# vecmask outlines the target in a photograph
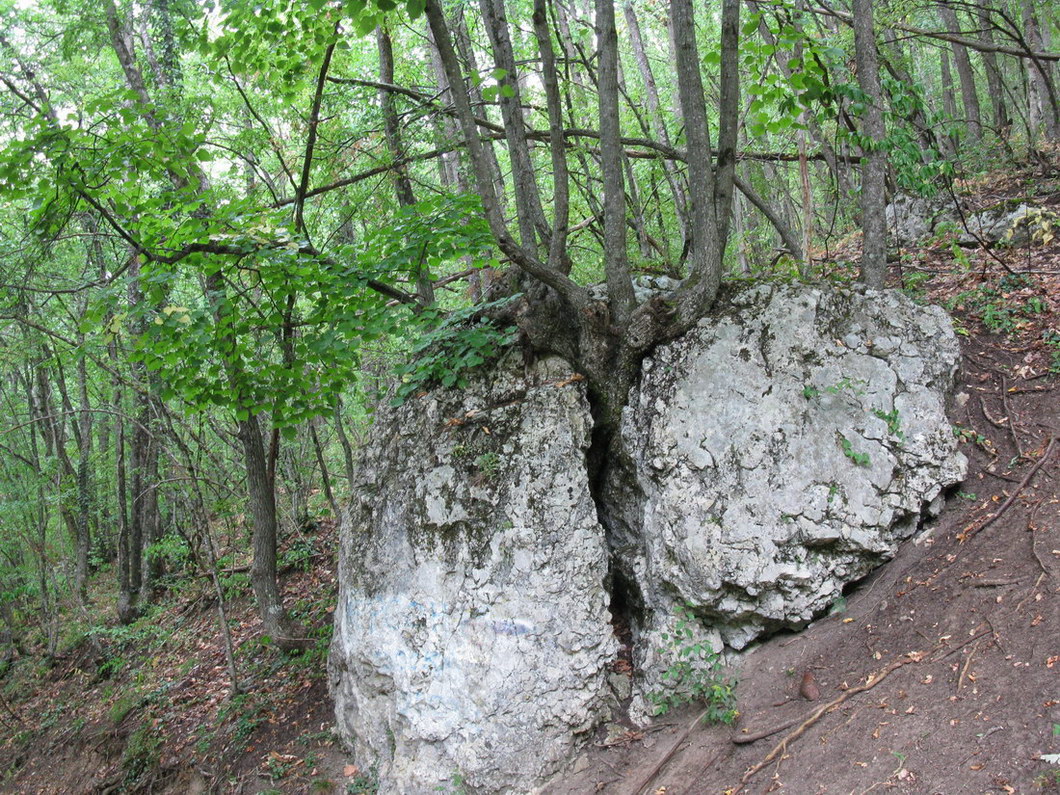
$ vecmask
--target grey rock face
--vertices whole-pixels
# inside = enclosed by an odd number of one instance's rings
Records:
[[[968,219],[968,230],[961,234],[959,241],[962,245],[974,245],[980,241],[1014,247],[1025,247],[1045,242],[1055,236],[1060,227],[1060,214],[1043,208],[1032,207],[1026,204],[1020,204],[1015,209],[1009,210],[1001,206],[978,213]]]
[[[670,688],[661,679],[673,656],[659,651],[686,603],[701,621],[684,645],[700,642],[739,650],[770,629],[802,626],[829,606],[850,583],[890,558],[947,485],[960,480],[965,469],[943,409],[958,361],[958,344],[943,310],[917,306],[901,293],[869,293],[768,285],[740,289],[685,337],[656,350],[644,363],[641,384],[632,391],[594,503],[585,464],[592,422],[582,383],[558,358],[538,362],[528,374],[512,356],[462,390],[438,390],[378,416],[341,529],[339,600],[329,670],[340,734],[352,745],[361,768],[377,766],[383,793],[432,793],[460,774],[469,793],[532,792],[576,756],[590,729],[609,720],[618,699],[631,698],[634,718],[647,718],[646,694]],[[610,622],[608,585],[633,607],[635,683],[609,670],[618,648]]]
[[[350,742],[363,769],[377,764],[383,793],[432,793],[460,774],[468,791],[526,793],[558,769],[584,733],[608,717],[613,703],[606,666],[617,650],[608,610],[606,542],[589,491],[585,461],[592,423],[583,388],[567,364],[555,359],[539,362],[526,380],[521,361],[512,356],[464,390],[437,391],[380,416],[360,469],[355,499],[342,523],[339,602],[329,668],[340,733]]]
[[[937,208],[926,198],[900,194],[886,207],[885,216],[890,236],[901,245],[908,245],[927,236],[933,229]]]
[[[1011,232],[1016,229],[1020,222],[1029,213],[1029,207],[1023,203],[1013,210],[1006,209],[1003,205],[969,216],[966,221],[966,227],[959,236],[958,241],[961,245],[976,245],[981,242],[993,244],[1006,239],[1013,245],[1028,245],[1029,236],[1024,240],[1011,242]]]
[[[636,636],[635,664],[644,674],[643,693],[660,687],[659,641],[681,604],[689,602],[706,626],[700,639],[739,650],[767,630],[804,625],[839,596],[843,588],[895,554],[898,543],[914,531],[923,509],[938,498],[943,487],[961,480],[965,467],[943,409],[959,360],[958,343],[943,310],[915,305],[902,293],[825,291],[804,287],[761,286],[738,292],[730,311],[706,320],[680,340],[660,348],[643,364],[643,377],[623,416],[616,460],[609,471],[603,495],[617,566],[638,593],[646,617]]]
[[[901,246],[910,245],[928,236],[942,223],[959,223],[960,214],[950,198],[928,198],[899,193],[886,208],[885,215],[890,241]]]
[[[962,214],[950,199],[941,197],[927,198],[899,194],[885,210],[890,241],[904,246],[916,243],[947,224],[956,232],[958,245],[971,246],[1000,244],[1013,247],[1025,247],[1060,227],[1060,216],[1048,210],[1023,204],[1014,207],[1009,203],[1003,203],[979,212]]]

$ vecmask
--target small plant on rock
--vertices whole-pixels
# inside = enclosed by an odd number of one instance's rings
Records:
[[[486,480],[490,481],[494,480],[497,476],[500,463],[500,458],[498,454],[494,452],[487,452],[478,456],[474,459],[474,463],[482,477]]]
[[[722,675],[721,657],[708,643],[695,640],[693,627],[697,622],[691,607],[686,605],[678,611],[678,620],[672,633],[663,633],[664,646],[657,652],[673,661],[661,676],[669,688],[664,691],[654,691],[647,694],[656,715],[662,715],[674,708],[689,703],[698,702],[706,704],[704,721],[731,724],[739,714],[735,708],[735,683]]]

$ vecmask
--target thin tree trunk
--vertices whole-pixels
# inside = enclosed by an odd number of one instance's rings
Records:
[[[950,52],[948,48],[942,47],[939,52],[940,62],[940,72],[944,114],[951,123],[957,120],[957,114],[956,101],[952,77],[950,61]],[[951,157],[955,155],[957,148],[957,138],[951,131],[945,138],[948,144],[946,155]]]
[[[64,382],[57,379],[60,389],[60,399],[64,405],[63,412],[58,412],[52,407],[51,384],[44,364],[50,357],[46,350],[42,350],[39,364],[36,369],[37,409],[36,422],[40,424],[45,437],[48,453],[55,456],[59,464],[55,471],[54,486],[60,515],[67,529],[74,552],[73,588],[79,604],[83,605],[87,598],[87,583],[89,540],[81,534],[87,531],[87,513],[85,522],[81,522],[64,495],[66,483],[78,481],[77,469],[73,464],[66,449],[65,417],[72,416],[72,408],[66,408],[70,403]]]
[[[962,45],[954,43],[952,47],[955,66],[961,86],[961,92],[965,118],[968,131],[968,141],[973,144],[978,144],[982,137],[980,104],[978,99],[973,71],[967,49]],[[952,33],[960,34],[960,24],[953,8],[942,3],[938,9],[943,26]]]
[[[78,495],[76,568],[77,572],[77,580],[81,585],[82,602],[87,602],[87,593],[84,589],[89,573],[89,554],[91,547],[91,539],[89,521],[93,507],[91,483],[92,431],[92,414],[88,396],[88,384],[86,360],[82,355],[77,364],[79,400],[79,453],[77,473]]]
[[[1028,67],[1028,100],[1030,125],[1034,130],[1040,123],[1043,128],[1046,139],[1052,141],[1060,140],[1060,102],[1052,76],[1053,66],[1036,57]],[[1038,23],[1032,0],[1023,0],[1022,7],[1024,35],[1031,50],[1044,50],[1042,30]]]
[[[603,208],[604,224],[604,263],[611,313],[615,323],[623,327],[628,321],[635,303],[629,268],[626,236],[625,195],[622,164],[623,156],[619,114],[618,53],[613,0],[596,0],[596,16],[599,57],[598,89],[599,101],[600,159],[604,190]]]
[[[325,460],[323,448],[320,442],[316,427],[316,420],[309,420],[309,427],[315,455],[320,470],[322,483],[325,494],[332,512],[332,516],[337,519],[340,515],[339,506],[334,494],[332,487],[330,474]]]
[[[690,323],[702,315],[715,299],[721,280],[723,244],[719,236],[716,180],[711,161],[711,146],[696,38],[692,0],[671,0],[669,21],[674,43],[674,54],[680,106],[685,124],[689,185],[692,246],[689,259],[688,291],[683,293],[677,307],[679,323]],[[734,119],[723,119],[720,124],[734,123]]]
[[[623,8],[634,56],[645,88],[645,99],[648,116],[656,138],[668,147],[672,143],[661,110],[658,89],[644,45],[638,18],[633,3],[626,1]],[[675,213],[682,240],[687,237],[687,198],[683,182],[676,163],[665,159],[663,163],[668,186],[673,197]]]
[[[395,95],[390,91],[381,88],[378,93],[384,122],[384,134],[389,154],[395,163],[399,163],[404,156],[401,135],[400,125],[395,104]],[[380,77],[380,82],[387,85],[393,85],[395,80],[393,48],[389,33],[384,26],[379,26],[376,30]],[[390,173],[393,180],[399,206],[406,207],[416,204],[416,200],[406,166],[394,166]]]
[[[553,192],[553,224],[549,238],[548,267],[569,275],[571,264],[566,256],[566,242],[568,233],[570,180],[564,146],[551,146]],[[534,0],[532,19],[539,53],[542,63],[541,75],[546,97],[550,135],[553,141],[562,140],[563,121],[557,69],[547,19],[546,0]]]
[[[885,191],[886,169],[885,153],[880,145],[885,137],[879,71],[873,22],[873,0],[854,0],[854,27],[858,84],[868,100],[862,119],[863,136],[870,142],[862,162],[861,208],[863,237],[863,251],[859,275],[859,279],[872,289],[883,289],[886,275],[886,254]]]
[[[719,89],[719,134],[716,178],[714,183],[719,249],[723,255],[727,242],[734,188],[740,92],[739,87],[738,45],[739,33],[740,0],[722,0],[721,27],[721,47]]]
[[[886,57],[887,50],[882,49],[879,53],[883,65],[894,79],[907,86],[916,86],[917,82],[902,65],[903,58],[900,41],[893,30],[888,29],[883,32],[883,40],[890,52],[890,57]],[[929,162],[932,150],[938,149],[940,145],[934,134],[930,123],[919,106],[915,106],[909,120],[915,129],[923,150],[922,155],[924,162]]]
[[[379,94],[384,121],[385,140],[391,156],[395,162],[400,162],[404,155],[400,125],[395,105],[395,94],[386,90],[380,90]],[[379,26],[376,31],[380,68],[380,81],[388,86],[394,84],[394,59],[391,39],[385,27]],[[413,265],[413,277],[416,287],[416,293],[421,305],[426,306],[434,303],[435,297],[429,270],[425,262],[420,262]],[[416,199],[406,167],[398,167],[392,172],[398,204],[402,207],[410,207],[416,204]]]
[[[480,0],[480,6],[493,50],[495,66],[504,73],[498,80],[500,87],[499,101],[511,165],[517,221],[522,247],[536,252],[538,232],[547,235],[547,228],[526,136],[526,126],[522,108],[521,90],[503,0]]]
[[[279,648],[291,650],[303,648],[307,641],[300,627],[289,618],[284,608],[278,583],[277,560],[277,543],[278,529],[274,484],[269,477],[264,445],[257,416],[252,415],[238,422],[238,434],[243,451],[250,510],[253,517],[251,583],[263,622],[263,630]]]
[[[439,157],[439,169],[443,185],[459,190],[464,191],[463,181],[459,166],[459,152],[454,149],[443,153]],[[429,26],[426,32],[431,45],[430,50],[432,66],[438,86],[439,99],[446,105],[451,104],[451,89],[445,76]],[[442,114],[440,123],[446,141],[456,141],[460,135],[455,120],[447,114]]]
[[[1005,137],[1011,124],[1004,96],[1004,85],[996,54],[991,50],[985,50],[981,53],[987,80],[991,101],[994,128],[999,136]],[[977,14],[980,25],[979,38],[986,45],[991,48],[995,45],[989,7],[977,6]]]
[[[460,58],[464,63],[469,74],[476,75],[480,74],[474,49],[464,16],[464,7],[461,5],[454,9],[452,21],[455,42]],[[498,201],[504,204],[505,184],[493,142],[489,141],[483,145],[483,153]],[[475,107],[485,107],[479,82],[472,79],[467,86],[467,94],[470,101]],[[440,51],[435,43],[435,49],[439,54],[439,63],[442,77],[446,77],[446,85],[451,85],[448,80],[445,66],[441,61]],[[431,33],[431,40],[434,41],[433,29]],[[450,100],[455,102],[450,94]]]
[[[351,494],[356,475],[356,469],[352,446],[345,428],[345,424],[342,418],[342,407],[341,398],[336,397],[333,417],[336,429],[343,452],[347,483],[347,497]]]

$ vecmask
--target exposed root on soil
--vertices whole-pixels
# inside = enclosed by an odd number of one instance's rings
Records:
[[[799,722],[802,718],[798,717],[794,717],[771,727],[751,733],[743,734],[736,734],[731,738],[733,743],[738,744],[749,744],[768,737],[787,729]]]
[[[693,730],[705,717],[708,710],[704,710],[697,715],[676,738],[670,749],[643,778],[631,792],[638,795],[648,788],[659,773],[673,757]]]
[[[734,792],[739,792],[750,780],[755,775],[786,749],[789,743],[795,740],[827,713],[833,710],[855,694],[869,690],[882,682],[894,671],[908,664],[921,662],[927,655],[922,652],[912,652],[892,662],[879,671],[869,675],[863,684],[848,689],[835,699],[812,712],[798,727],[783,738],[761,761],[750,768],[743,776],[739,788]]]
[[[1012,504],[1049,458],[1056,445],[1058,437],[1052,436],[1043,454],[996,512],[978,525],[973,524],[957,536],[961,542],[966,541],[973,535],[983,530],[998,520]]]

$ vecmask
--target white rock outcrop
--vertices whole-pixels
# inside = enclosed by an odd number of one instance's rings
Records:
[[[465,390],[439,390],[381,414],[364,455],[355,499],[342,523],[339,598],[329,668],[339,727],[363,769],[377,768],[381,793],[430,793],[447,790],[455,776],[466,791],[526,793],[561,767],[582,735],[609,716],[614,700],[606,679],[616,649],[605,587],[609,554],[588,486],[585,458],[592,423],[582,383],[560,359],[539,362],[526,378],[520,358],[510,356]]]
[[[377,768],[383,793],[431,793],[458,777],[468,793],[531,792],[564,766],[593,727],[608,719],[618,704],[611,664],[618,652],[608,605],[628,607],[634,642],[634,717],[647,715],[646,693],[665,688],[660,676],[672,661],[658,649],[686,604],[700,621],[695,639],[739,650],[771,630],[801,627],[835,602],[847,586],[890,558],[965,469],[944,410],[959,359],[957,340],[942,309],[918,306],[901,293],[769,285],[731,289],[714,315],[646,359],[594,494],[586,466],[592,421],[582,381],[558,358],[537,362],[528,373],[513,354],[462,390],[438,390],[381,413],[363,454],[354,500],[342,524],[339,599],[329,668],[340,733],[350,744],[362,769]]]
[[[843,588],[894,556],[898,543],[913,533],[925,509],[938,510],[942,488],[962,480],[965,466],[944,411],[959,360],[958,344],[947,316],[940,308],[919,306],[900,292],[861,292],[802,287],[762,286],[739,291],[725,310],[644,361],[641,381],[624,412],[615,462],[609,469],[603,496],[615,562],[645,610],[635,646],[635,662],[644,675],[642,691],[658,687],[660,637],[681,605],[690,604],[716,647],[740,649],[767,631],[803,625],[841,596]]]

